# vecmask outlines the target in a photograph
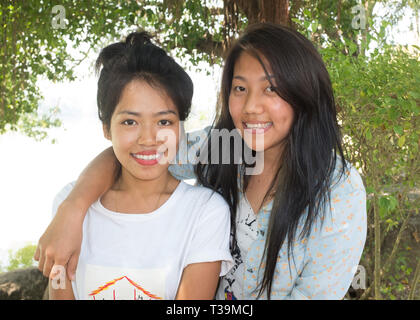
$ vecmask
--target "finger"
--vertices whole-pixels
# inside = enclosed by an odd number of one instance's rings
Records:
[[[54,261],[49,257],[47,256],[45,260],[43,271],[44,276],[50,278],[50,275],[53,264],[54,266]]]
[[[66,272],[66,267],[68,263],[68,260],[64,258],[60,257],[58,257],[55,261],[53,268],[63,270],[59,272]],[[52,270],[51,272],[53,272]]]
[[[40,253],[40,246],[38,245],[35,252],[33,259],[36,261],[39,261]]]
[[[43,272],[45,260],[45,254],[42,250],[42,248],[40,248],[40,255],[39,259],[38,268],[39,271]]]
[[[54,280],[57,276],[58,275],[60,274],[60,268],[59,268],[60,266],[56,264],[54,264],[51,269],[50,276],[49,276],[51,280]]]
[[[50,277],[51,280],[55,280],[59,279],[65,281],[66,275],[65,277],[66,270],[65,272],[65,268],[63,265],[55,263],[51,268]]]
[[[75,279],[75,275],[79,257],[80,251],[78,251],[73,254],[70,259],[67,266],[67,272],[69,280],[74,281]]]

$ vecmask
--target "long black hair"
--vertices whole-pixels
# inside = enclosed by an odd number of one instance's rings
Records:
[[[276,93],[293,108],[294,116],[293,124],[284,142],[283,152],[278,159],[279,169],[272,179],[270,188],[265,195],[263,204],[274,191],[273,205],[269,220],[263,257],[260,266],[260,270],[264,269],[263,277],[257,288],[259,298],[265,290],[270,300],[273,279],[277,261],[282,245],[287,241],[287,252],[290,266],[290,256],[293,256],[292,245],[298,236],[301,239],[308,237],[313,225],[323,214],[325,206],[330,203],[330,193],[337,157],[341,157],[343,165],[340,176],[345,172],[345,164],[340,132],[336,116],[336,107],[330,78],[322,59],[312,43],[298,32],[287,27],[268,23],[262,23],[250,26],[231,48],[226,58],[222,78],[219,114],[215,121],[214,128],[231,130],[235,128],[229,109],[228,103],[232,85],[234,66],[241,54],[245,52],[258,59],[269,79],[268,70],[274,75],[274,81],[269,80]],[[245,165],[229,164],[211,164],[199,163],[196,167],[197,178],[200,183],[215,190],[225,197],[230,206],[233,240],[231,249],[236,248],[236,210],[238,206],[239,191],[245,192],[249,176],[244,175],[244,184],[237,185],[239,170],[244,171]],[[216,146],[210,135],[208,139],[209,155],[217,148],[226,151],[226,146]],[[302,232],[297,236],[297,227],[304,221]],[[231,146],[230,152],[235,152]]]

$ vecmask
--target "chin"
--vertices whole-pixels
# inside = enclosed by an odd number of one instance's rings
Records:
[[[141,176],[136,178],[139,180],[146,181],[153,181],[157,179],[158,179],[159,176]]]
[[[265,144],[263,138],[262,140],[258,139],[259,140],[252,139],[252,141],[248,140],[249,139],[244,139],[245,143],[246,143],[247,147],[254,151],[259,152],[261,152],[267,149],[268,148],[266,142]]]
[[[157,165],[156,166],[148,168],[142,168],[142,170],[137,171],[139,177],[142,177],[149,180],[157,178],[167,173],[168,171],[168,167],[166,166],[164,167]]]
[[[168,168],[167,167],[163,167],[153,166],[154,167],[134,168],[126,169],[127,173],[128,173],[133,177],[136,179],[146,181],[152,181],[159,178],[160,177],[168,172]]]

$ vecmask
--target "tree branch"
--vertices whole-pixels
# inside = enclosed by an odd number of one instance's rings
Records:
[[[201,52],[207,53],[209,55],[213,57],[222,57],[224,53],[224,47],[222,42],[214,41],[213,39],[209,38],[205,38],[196,43],[196,49]]]
[[[408,300],[414,300],[414,296],[416,291],[416,287],[417,285],[420,281],[420,260],[419,258],[416,269],[411,286],[410,292],[408,298]]]
[[[408,224],[409,218],[410,218],[412,213],[410,212],[403,222],[399,231],[396,238],[395,243],[392,250],[390,255],[385,263],[382,267],[379,272],[379,276],[383,276],[386,270],[393,260],[395,256],[399,246],[403,232],[406,228]],[[360,298],[360,300],[364,300],[369,296],[370,292],[373,287],[376,288],[375,281],[376,277],[374,279],[370,286],[368,287]]]

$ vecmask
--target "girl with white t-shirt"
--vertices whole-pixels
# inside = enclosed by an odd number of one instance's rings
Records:
[[[197,299],[213,299],[219,278],[227,273],[233,263],[229,248],[230,220],[229,208],[222,196],[205,187],[194,187],[176,179],[168,172],[169,163],[176,154],[180,138],[180,125],[190,111],[193,88],[192,81],[184,70],[160,48],[151,43],[149,34],[136,32],[129,35],[125,41],[112,44],[102,50],[96,64],[97,70],[101,69],[98,85],[97,101],[99,117],[103,124],[104,136],[111,141],[116,160],[117,175],[111,188],[89,207],[82,226],[84,234],[75,277],[71,283],[66,277],[65,287],[50,281],[50,299],[125,300]],[[71,192],[75,184],[70,182],[55,198],[53,208],[54,215],[60,204]]]

